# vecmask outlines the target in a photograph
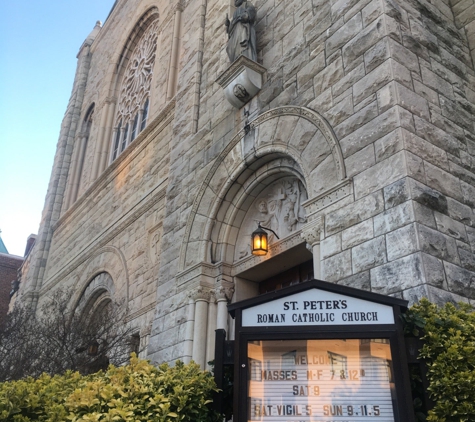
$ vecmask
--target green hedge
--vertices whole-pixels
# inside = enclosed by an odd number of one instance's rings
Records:
[[[435,403],[434,408],[428,412],[427,421],[448,422],[456,422],[475,421],[475,314],[471,306],[463,303],[456,306],[450,303],[441,308],[423,298],[419,304],[413,306],[407,313],[405,317],[408,327],[413,334],[420,337],[424,341],[424,345],[420,352],[420,358],[424,359],[427,365],[430,397]]]
[[[37,379],[29,378],[22,380],[0,384],[0,420],[16,422],[37,421],[54,422],[110,421],[211,422],[219,419],[210,406],[212,393],[216,390],[214,380],[209,372],[202,371],[199,366],[193,363],[186,365],[178,361],[173,368],[164,363],[157,368],[146,361],[140,360],[133,355],[129,365],[118,367],[110,366],[108,370],[87,376],[82,376],[76,372],[67,372],[63,375],[50,376],[45,374]]]

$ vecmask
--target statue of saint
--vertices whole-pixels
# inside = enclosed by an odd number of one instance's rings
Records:
[[[247,57],[253,61],[257,61],[256,44],[256,34],[254,26],[256,18],[256,9],[251,2],[242,0],[235,0],[236,9],[233,15],[232,21],[231,22],[226,14],[225,24],[229,39],[227,47],[227,54],[232,64],[240,55]]]

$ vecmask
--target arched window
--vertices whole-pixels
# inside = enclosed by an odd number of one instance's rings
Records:
[[[83,181],[83,172],[89,138],[93,122],[95,106],[94,102],[88,109],[82,122],[80,132],[79,132],[77,152],[76,152],[72,163],[70,176],[71,178],[70,187],[67,200],[67,206],[68,208],[77,200],[80,188]]]
[[[158,14],[154,14],[145,22],[138,23],[146,27],[139,28],[141,33],[140,37],[133,48],[132,52],[129,57],[121,81],[117,113],[115,119],[116,132],[113,137],[111,148],[111,161],[114,161],[138,135],[146,126],[148,117],[150,100],[149,99],[156,55],[158,32]],[[123,123],[122,133],[119,133]],[[121,140],[117,146],[117,139]]]

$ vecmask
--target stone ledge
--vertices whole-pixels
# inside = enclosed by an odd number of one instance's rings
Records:
[[[225,96],[229,103],[238,109],[241,108],[255,96],[259,92],[262,87],[263,77],[266,72],[266,68],[244,56],[240,56],[237,60],[230,65],[218,78],[216,81],[224,90]]]

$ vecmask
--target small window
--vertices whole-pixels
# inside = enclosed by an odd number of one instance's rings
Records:
[[[146,103],[145,101],[143,112],[141,124],[140,129],[141,132],[146,126],[147,119],[148,115],[149,104],[149,100],[147,97]]]

